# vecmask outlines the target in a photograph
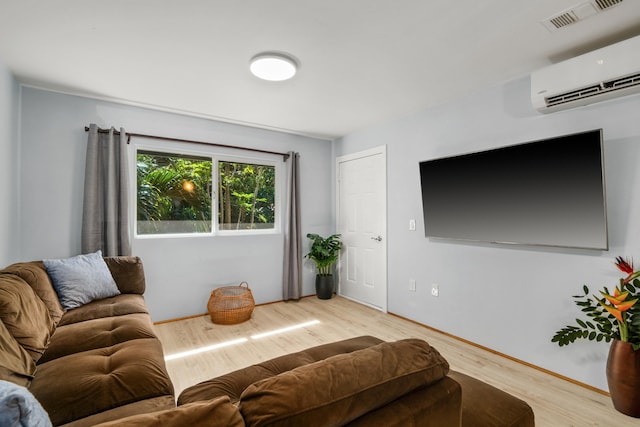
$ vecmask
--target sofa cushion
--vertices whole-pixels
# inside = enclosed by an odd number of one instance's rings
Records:
[[[524,401],[480,380],[458,372],[452,371],[448,375],[462,386],[462,426],[467,427],[535,427],[535,420],[532,408]]]
[[[312,347],[298,352],[288,354],[268,360],[264,362],[231,372],[227,374],[205,381],[185,389],[180,395],[178,401],[179,405],[187,403],[211,399],[227,395],[233,403],[238,402],[243,391],[250,385],[260,380],[266,379],[301,366],[328,358],[340,354],[348,353],[366,348],[382,343],[380,339],[370,336],[362,336]]]
[[[113,421],[100,424],[95,427],[119,427],[124,425],[132,427],[210,427],[244,427],[245,423],[236,406],[231,404],[227,395],[213,400],[188,404],[180,407],[151,413],[132,416]]]
[[[60,425],[108,410],[146,399],[162,396],[173,396],[173,387],[167,373],[160,341],[156,339],[137,339],[105,348],[97,349],[65,356],[40,365],[29,389],[48,413],[54,425]]]
[[[432,385],[415,390],[378,409],[369,412],[346,425],[349,427],[468,427],[461,422],[462,393],[461,386],[447,375]],[[482,427],[490,427],[488,424]]]
[[[343,354],[297,368],[251,385],[242,394],[239,407],[246,423],[252,426],[303,426],[308,427],[332,425],[343,425],[414,390],[441,380],[448,372],[449,366],[445,359],[424,341],[415,338],[388,343],[384,343],[348,354]]]
[[[59,326],[52,337],[49,347],[38,363],[43,363],[72,354],[111,346],[131,340],[145,338],[155,338],[152,322],[147,314],[129,314],[120,316],[96,319]]]
[[[103,258],[100,249],[96,253],[84,254],[64,259],[45,259],[43,262],[63,307],[68,310],[81,306],[95,300],[114,296],[120,293],[116,284]]]
[[[2,350],[0,353],[0,379],[12,382],[19,385],[24,386],[29,384],[36,370],[35,363],[29,354],[15,339],[7,329],[0,319],[0,347]]]
[[[31,356],[35,363],[42,356],[49,343],[51,333],[55,330],[55,325],[49,314],[47,307],[30,286],[18,276],[3,274],[0,277],[0,318],[10,333],[16,340]]]
[[[92,302],[72,310],[66,312],[60,321],[59,326],[62,326],[94,319],[104,318],[124,315],[136,313],[141,313],[148,314],[148,310],[142,295],[132,294],[121,294],[114,297],[104,299]]]
[[[21,278],[31,286],[47,307],[53,321],[57,324],[64,313],[64,310],[60,302],[42,261],[32,261],[12,264],[4,269],[1,273],[5,273],[13,274]]]

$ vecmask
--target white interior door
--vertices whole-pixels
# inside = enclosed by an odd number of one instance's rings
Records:
[[[336,166],[337,178],[337,232],[341,234],[344,248],[341,254],[339,266],[339,295],[379,309],[383,311],[387,311],[387,293],[386,220],[386,146],[374,149],[338,158]]]

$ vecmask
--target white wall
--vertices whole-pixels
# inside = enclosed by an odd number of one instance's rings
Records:
[[[96,123],[102,127],[124,127],[128,132],[172,136],[178,138],[257,148],[279,152],[296,151],[300,152],[302,231],[327,234],[333,230],[332,183],[331,169],[332,147],[330,142],[113,103],[23,87],[21,102],[21,185],[19,202],[22,218],[19,229],[22,246],[20,259],[25,260],[71,256],[79,254],[86,138],[85,125]],[[282,300],[283,235],[278,235],[148,239],[133,241],[133,252],[143,259],[147,280],[146,299],[154,321],[158,321],[204,313],[211,290],[220,285],[248,281],[257,303]],[[313,269],[304,267],[303,295],[315,294]],[[308,247],[307,239],[303,238],[304,246]]]
[[[612,263],[616,255],[640,257],[640,177],[637,171],[640,160],[640,95],[549,115],[538,114],[530,107],[528,78],[522,78],[469,96],[438,108],[430,109],[348,135],[334,144],[336,157],[385,144],[388,157],[388,307],[389,311],[597,387],[606,391],[605,364],[608,346],[602,343],[583,342],[560,348],[549,341],[556,330],[573,321],[580,314],[570,296],[580,293],[583,284],[591,285],[592,291],[604,285],[614,286],[620,275]],[[529,141],[603,127],[610,250],[606,252],[458,243],[430,241],[424,237],[418,163],[423,160]],[[431,283],[440,285],[440,298],[431,297]],[[409,278],[417,279],[417,292],[409,292]],[[416,231],[408,231],[408,221],[415,218],[418,226]]]
[[[19,243],[15,225],[18,220],[18,205],[16,201],[18,184],[17,177],[18,123],[19,88],[17,82],[11,72],[0,61],[0,184],[0,237],[0,265],[6,265],[19,259]]]

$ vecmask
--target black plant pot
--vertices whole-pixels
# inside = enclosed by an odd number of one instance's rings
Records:
[[[319,299],[331,299],[333,295],[334,287],[334,279],[333,275],[316,275],[316,280],[315,284],[316,290],[316,294]]]

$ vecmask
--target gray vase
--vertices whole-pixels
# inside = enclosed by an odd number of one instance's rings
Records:
[[[316,280],[315,284],[316,290],[316,294],[319,299],[331,299],[333,295],[334,287],[334,279],[333,275],[316,275]]]

